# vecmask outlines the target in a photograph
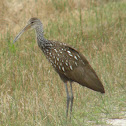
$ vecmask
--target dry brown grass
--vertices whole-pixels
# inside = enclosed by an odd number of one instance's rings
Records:
[[[93,6],[98,6],[104,3],[107,3],[108,1],[109,0],[105,0],[102,2],[98,0],[94,1],[94,0],[87,1],[89,0],[68,0],[70,1],[62,0],[63,1],[55,0],[47,0],[49,1],[43,0],[24,0],[20,1],[14,0],[1,0],[0,3],[0,25],[1,33],[3,34],[10,30],[14,33],[15,33],[20,30],[20,26],[24,25],[31,17],[38,17],[42,20],[45,25],[48,24],[48,20],[51,19],[53,20],[54,17],[54,20],[57,16],[61,16],[67,17],[70,13],[76,14],[75,11],[77,11],[79,9],[86,10],[92,7]]]
[[[1,30],[0,32],[1,36],[0,43],[0,126],[9,125],[16,125],[20,126],[33,125],[53,126],[64,125],[76,126],[77,125],[100,125],[105,124],[104,120],[111,118],[126,118],[125,113],[126,109],[125,104],[126,94],[125,96],[126,88],[126,75],[124,55],[126,55],[125,49],[126,45],[125,41],[126,35],[125,23],[126,21],[125,10],[126,6],[125,1],[112,0],[116,2],[114,2],[107,0],[102,1],[98,0],[80,0],[80,3],[76,0],[64,0],[60,3],[59,0],[49,0],[48,2],[45,0],[24,0],[20,1],[14,0],[0,0],[0,26]],[[37,17],[41,19],[44,25],[46,38],[57,40],[68,43],[79,49],[87,58],[100,77],[106,89],[106,94],[103,96],[86,88],[84,88],[74,82],[73,88],[75,98],[73,112],[73,117],[71,123],[65,121],[66,95],[64,86],[58,76],[49,64],[38,47],[35,41],[35,35],[32,31],[24,34],[20,40],[14,45],[11,44],[15,36],[26,24],[30,17]]]

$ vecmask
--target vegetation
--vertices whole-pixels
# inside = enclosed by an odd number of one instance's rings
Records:
[[[125,60],[126,52],[125,48],[126,46],[126,2],[122,0],[101,0],[103,1],[95,0],[79,0],[81,1],[72,0],[54,0],[44,1],[38,0],[27,1],[23,0],[21,2],[14,0],[2,0],[0,6],[1,13],[0,18],[1,37],[0,42],[0,126],[35,126],[42,126],[81,126],[100,125],[107,124],[106,119],[126,118],[126,58]],[[74,99],[73,113],[71,122],[66,121],[65,108],[66,110],[66,94],[64,86],[61,80],[48,62],[36,43],[35,35],[33,30],[27,32],[13,45],[12,43],[15,36],[25,25],[30,18],[31,17],[38,17],[43,22],[45,38],[54,40],[64,42],[78,49],[82,53],[83,53],[97,73],[104,85],[106,93],[103,95],[81,86],[79,84],[73,83]]]

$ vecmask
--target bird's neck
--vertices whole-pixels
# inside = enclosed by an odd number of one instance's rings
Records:
[[[44,38],[43,34],[43,30],[42,26],[38,26],[40,27],[36,27],[35,31],[36,29],[36,34],[37,38],[42,39]]]
[[[45,41],[45,39],[43,35],[43,30],[42,25],[38,27],[37,26],[35,30],[36,32],[37,42],[39,46],[39,47],[44,45]]]

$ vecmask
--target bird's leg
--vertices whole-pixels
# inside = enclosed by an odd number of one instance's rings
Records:
[[[73,104],[73,100],[74,98],[72,88],[72,82],[70,82],[70,87],[71,95],[71,99],[70,97],[71,101],[70,112],[70,118],[71,120],[71,116]]]
[[[70,98],[68,90],[67,83],[64,83],[66,89],[67,97],[67,104],[66,113],[66,117],[68,117],[68,112],[69,106]]]

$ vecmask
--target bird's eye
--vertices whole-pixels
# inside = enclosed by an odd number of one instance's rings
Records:
[[[33,24],[35,22],[32,21],[31,23]]]

